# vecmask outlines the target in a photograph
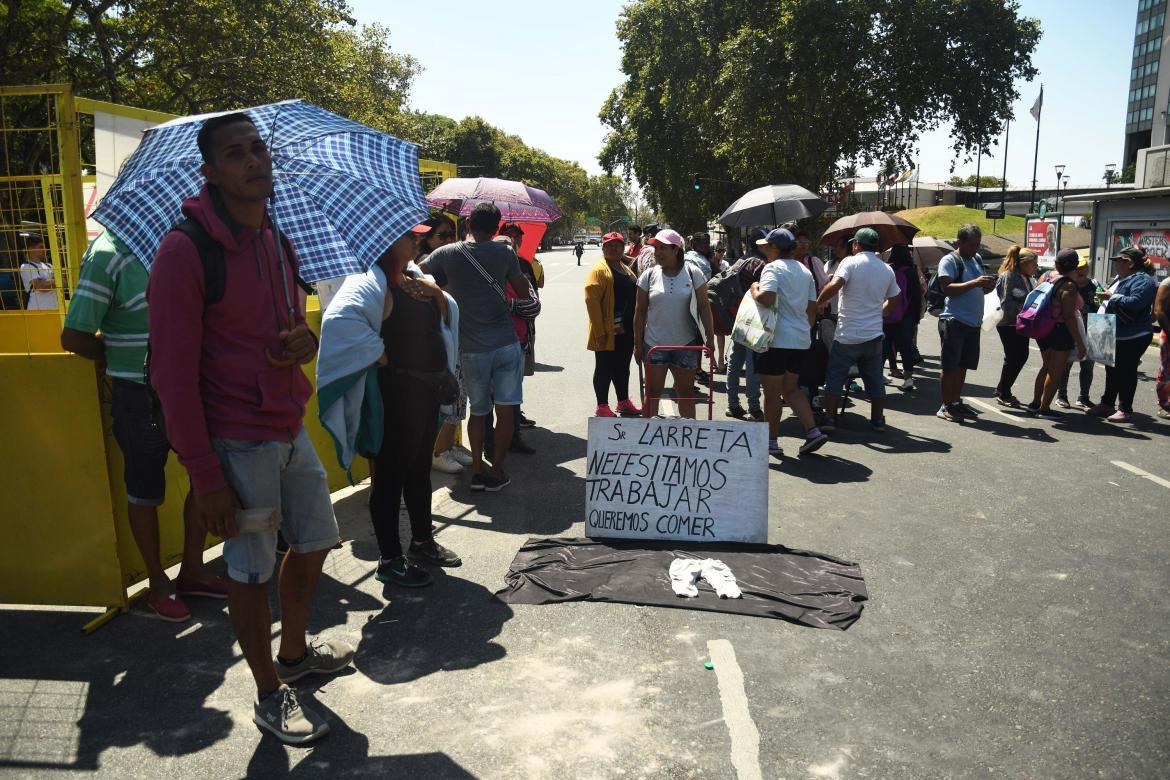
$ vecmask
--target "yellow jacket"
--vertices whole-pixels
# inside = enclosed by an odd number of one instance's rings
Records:
[[[589,316],[589,327],[587,349],[594,351],[609,351],[615,348],[615,332],[614,328],[615,310],[614,276],[608,262],[603,259],[596,263],[590,271],[584,286],[586,308]],[[619,263],[622,272],[633,277],[633,273],[623,263]]]

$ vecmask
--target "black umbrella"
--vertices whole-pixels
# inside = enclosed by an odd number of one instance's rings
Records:
[[[757,188],[743,195],[727,208],[718,220],[721,224],[731,227],[750,227],[760,225],[778,225],[788,221],[817,216],[829,207],[829,203],[803,187],[790,184],[775,184]]]

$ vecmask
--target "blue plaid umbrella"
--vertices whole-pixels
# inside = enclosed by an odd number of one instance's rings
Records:
[[[314,281],[365,271],[399,236],[429,216],[419,179],[417,146],[302,101],[293,100],[243,110],[251,117],[272,151],[275,188],[273,220],[295,245],[303,279]],[[195,136],[209,115],[178,118],[148,130],[92,216],[118,236],[148,268],[166,232],[182,219],[181,200],[197,195],[204,182]]]

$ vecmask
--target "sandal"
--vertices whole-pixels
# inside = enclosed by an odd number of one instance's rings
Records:
[[[1156,417],[1166,420],[1170,420],[1170,409],[1160,408],[1156,413]]]

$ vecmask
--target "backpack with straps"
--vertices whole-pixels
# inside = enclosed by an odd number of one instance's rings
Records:
[[[726,270],[714,276],[708,283],[707,291],[716,334],[731,335],[737,310],[745,292],[740,279],[740,272],[744,261],[741,260]]]
[[[942,290],[939,282],[940,274],[937,268],[927,287],[925,295],[927,312],[933,316],[940,317],[945,307],[947,296]],[[964,273],[966,269],[966,262],[956,251],[945,257],[954,257],[958,260],[959,272],[959,277],[952,280],[952,283],[962,282]],[[939,266],[941,267],[941,260]]]
[[[1015,323],[1015,330],[1019,335],[1039,340],[1049,337],[1059,318],[1052,305],[1056,294],[1063,282],[1071,280],[1063,276],[1055,280],[1043,282],[1037,286],[1025,297]]]

